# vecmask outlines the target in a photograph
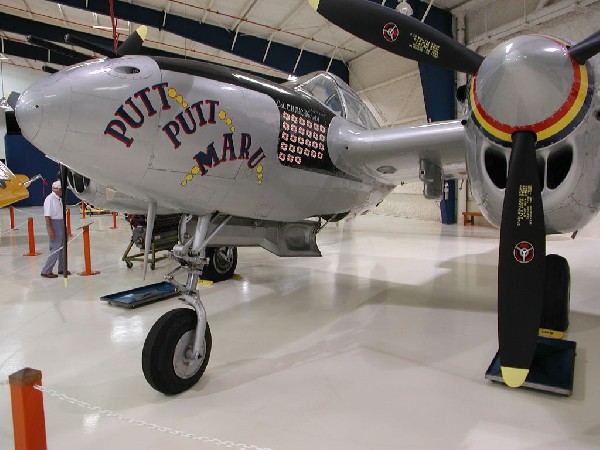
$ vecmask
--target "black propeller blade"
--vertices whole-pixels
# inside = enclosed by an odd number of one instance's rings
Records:
[[[142,47],[147,35],[147,27],[142,25],[143,26],[138,27],[135,32],[130,35],[117,49],[117,53],[122,56],[127,55],[133,55],[140,54]]]
[[[575,60],[578,64],[583,65],[586,61],[600,52],[600,31],[598,31],[593,34],[587,38],[575,45],[570,48],[569,51],[570,54]]]
[[[312,7],[325,18],[346,31],[374,45],[406,58],[421,62],[445,67],[470,74],[475,74],[484,58],[475,52],[460,44],[450,37],[412,17],[404,15],[397,11],[373,2],[364,0],[308,0]]]
[[[69,34],[65,35],[65,42],[84,48],[103,55],[109,58],[116,58],[120,56],[140,54],[142,47],[147,35],[147,26],[140,26],[119,46],[116,52],[82,38]]]
[[[67,190],[67,168],[61,164],[60,167],[60,179],[62,191],[61,199],[62,203],[63,227],[62,251],[63,253],[63,267],[59,267],[59,270],[63,270],[63,274],[65,287],[67,286],[68,270],[68,259],[67,245],[68,241],[67,220],[66,208]]]
[[[536,135],[529,131],[517,131],[512,136],[512,149],[501,223],[498,276],[498,327],[502,373],[505,383],[516,388],[524,382],[535,353],[543,300],[545,273],[545,225],[540,182],[537,166],[535,145]]]
[[[70,34],[66,34],[64,38],[65,42],[100,54],[110,58],[115,58],[120,56],[119,54],[111,50],[82,38]],[[90,59],[89,57],[85,59]]]
[[[27,41],[32,44],[41,47],[70,58],[78,62],[89,60],[91,58],[87,55],[61,46],[53,43],[44,39],[35,36],[27,36]]]
[[[42,68],[43,71],[47,73],[52,74],[58,72],[59,70],[53,67],[47,65],[43,65]]]
[[[7,99],[7,102],[12,109],[14,110],[20,95],[21,94],[14,91],[11,91]]]

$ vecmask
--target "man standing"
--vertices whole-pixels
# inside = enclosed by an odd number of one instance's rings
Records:
[[[64,268],[63,254],[61,249],[62,245],[64,225],[62,211],[62,202],[61,198],[62,192],[60,181],[55,181],[52,185],[52,192],[46,198],[44,202],[44,213],[47,231],[49,238],[49,246],[50,254],[41,272],[41,276],[47,278],[56,278],[59,276],[52,272],[54,266],[57,260],[59,261],[58,273],[62,275]],[[67,272],[68,276],[71,273]]]

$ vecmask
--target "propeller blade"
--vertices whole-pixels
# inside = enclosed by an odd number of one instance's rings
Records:
[[[67,256],[68,258],[67,245],[68,241],[67,222],[66,206],[67,190],[67,168],[61,164],[60,167],[60,177],[62,192],[61,198],[62,204],[63,226],[62,252],[63,254],[63,267],[59,267],[59,270],[62,270],[64,279],[64,286],[67,287],[68,271],[68,263]]]
[[[571,47],[569,50],[570,55],[573,57],[578,64],[583,65],[586,61],[600,52],[600,31],[598,31],[593,34],[587,38]]]
[[[18,100],[20,96],[20,93],[13,91],[11,91],[7,99],[7,102],[12,109],[14,110]]]
[[[545,232],[544,215],[535,148],[536,135],[529,131],[517,131],[512,136],[512,149],[501,223],[498,274],[498,328],[501,370],[505,383],[512,387],[518,387],[526,380],[535,352],[543,300],[545,273]]]
[[[61,46],[54,43],[38,37],[30,35],[31,36],[27,36],[27,41],[32,44],[36,46],[41,47],[70,58],[78,62],[82,62],[90,59],[90,56]]]
[[[136,29],[134,33],[133,33],[118,47],[117,52],[120,55],[135,55],[140,54],[142,47],[147,35],[147,27],[143,25]]]
[[[470,74],[476,73],[484,58],[480,55],[455,41],[450,37],[410,16],[406,16],[395,10],[367,0],[308,0],[312,7],[326,19],[348,32],[374,45],[406,58],[420,62],[441,66]]]
[[[149,255],[150,250],[152,243],[152,237],[155,219],[157,206],[156,202],[150,202],[148,206],[148,211],[146,219],[146,232],[145,236],[144,259],[143,277],[145,281],[147,271]]]
[[[64,38],[65,42],[91,51],[105,56],[109,58],[115,58],[120,56],[119,54],[111,50],[87,40],[71,34],[67,34]],[[90,59],[88,56],[86,59]]]
[[[47,73],[52,74],[58,72],[59,70],[53,67],[47,65],[43,65],[42,68],[43,71]]]

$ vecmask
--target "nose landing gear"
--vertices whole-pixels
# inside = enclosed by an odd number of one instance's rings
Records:
[[[198,218],[194,234],[187,242],[183,243],[189,217],[183,218],[180,230],[180,243],[173,248],[173,256],[181,265],[165,276],[166,280],[173,284],[182,295],[180,299],[194,309],[180,308],[167,312],[152,327],[145,341],[142,353],[142,367],[145,378],[154,389],[167,395],[178,394],[192,387],[202,376],[208,364],[212,345],[212,337],[206,318],[206,312],[200,298],[197,288],[198,281],[209,261],[207,257],[206,246],[209,241],[225,224],[230,219],[226,217],[207,238],[207,233],[211,218],[207,215]],[[182,270],[187,270],[187,281],[184,286],[175,280],[174,274]],[[222,269],[231,267],[225,254],[218,265]]]

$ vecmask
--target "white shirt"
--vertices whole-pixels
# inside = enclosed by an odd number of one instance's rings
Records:
[[[44,202],[44,216],[47,216],[54,220],[58,219],[63,220],[62,207],[62,202],[60,197],[53,191],[50,195],[47,196]]]

